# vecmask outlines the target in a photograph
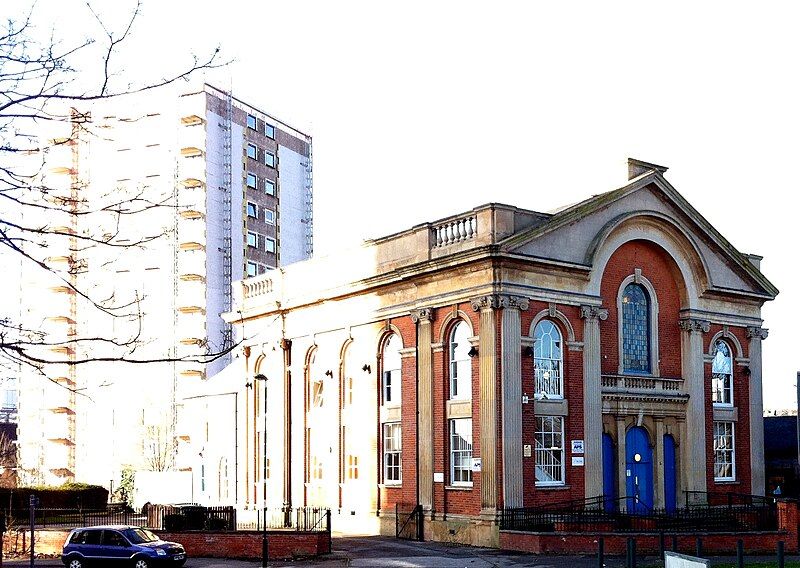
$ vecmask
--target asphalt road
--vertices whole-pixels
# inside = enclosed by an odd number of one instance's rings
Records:
[[[334,537],[332,554],[313,560],[301,560],[293,562],[270,562],[270,567],[281,568],[304,566],[335,568],[343,567],[362,568],[474,568],[505,567],[570,568],[593,568],[597,566],[597,558],[592,556],[540,556],[483,548],[427,542],[423,543],[404,541],[388,537]],[[186,562],[185,568],[256,568],[261,566],[261,562],[200,558],[191,558]],[[625,564],[625,557],[609,557],[604,565],[609,568],[622,568]],[[58,559],[37,559],[35,567],[50,567],[63,566]],[[657,557],[638,558],[638,567],[660,566]],[[775,562],[772,557],[747,558],[746,564]],[[29,560],[5,560],[3,566],[29,566]],[[735,562],[735,558],[728,557],[722,560],[727,563]],[[712,558],[712,565],[720,560]]]

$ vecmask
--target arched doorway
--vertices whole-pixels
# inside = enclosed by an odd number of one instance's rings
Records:
[[[664,455],[664,490],[665,508],[667,512],[671,513],[675,511],[677,505],[676,494],[676,486],[677,488],[676,475],[675,440],[672,435],[666,434],[663,439]]]
[[[616,499],[617,495],[616,486],[617,481],[616,456],[613,440],[609,434],[604,433],[602,437],[603,482],[604,509],[610,512],[616,509],[617,504]]]
[[[653,475],[652,452],[647,431],[642,427],[637,426],[629,429],[626,435],[626,483],[627,511],[635,513],[644,513],[650,511],[653,506]]]

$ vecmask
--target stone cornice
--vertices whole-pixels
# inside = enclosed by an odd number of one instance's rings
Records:
[[[746,327],[746,337],[749,339],[756,339],[765,340],[768,336],[769,332],[768,329],[759,327]]]
[[[410,311],[410,317],[413,323],[426,322],[432,322],[432,312],[431,308],[421,308],[415,309]]]
[[[679,320],[678,324],[681,329],[688,332],[700,332],[705,333],[709,332],[710,328],[710,322],[706,320],[697,319],[693,318],[685,318],[680,320]]]
[[[593,320],[600,320],[605,321],[608,317],[609,313],[607,309],[602,308],[595,306],[586,305],[582,305],[580,309],[580,316],[582,319]]]

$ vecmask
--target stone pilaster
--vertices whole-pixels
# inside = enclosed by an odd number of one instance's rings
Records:
[[[686,479],[686,489],[690,491],[707,492],[706,475],[706,449],[707,445],[705,425],[705,401],[706,387],[704,371],[704,363],[703,334],[710,330],[710,322],[703,320],[688,318],[679,321],[679,325],[685,333],[681,334],[682,358],[682,371],[685,389],[689,396],[686,411],[686,424],[687,438],[680,441],[683,448],[684,463],[690,466],[685,470]]]
[[[529,306],[529,299],[513,296],[501,296],[498,303],[503,309],[501,323],[501,376],[502,422],[503,486],[503,502],[505,507],[523,507],[523,465],[522,420],[521,333],[520,310],[527,310]]]
[[[751,477],[751,495],[765,495],[765,463],[763,443],[764,437],[763,422],[762,349],[761,342],[768,337],[768,330],[760,327],[747,327],[746,334],[749,339],[749,346],[748,353],[750,361],[749,394],[749,424]]]
[[[498,296],[488,295],[471,300],[472,309],[479,312],[479,379],[480,455],[482,463],[481,478],[481,514],[492,519],[496,519],[497,505],[497,469],[496,465],[497,435],[497,408],[496,385],[497,373],[496,348],[495,310],[499,305]]]
[[[608,310],[593,306],[581,306],[581,316],[584,320],[583,377],[584,444],[585,452],[585,498],[592,498],[603,494],[602,449],[602,414],[600,321],[608,318]]]
[[[422,506],[424,511],[429,512],[433,505],[433,471],[434,467],[433,436],[433,383],[432,360],[432,311],[426,308],[411,311],[411,319],[417,326],[417,364],[418,386],[417,398],[418,404],[418,450],[419,462],[418,466],[419,502]]]
[[[617,495],[621,498],[627,496],[627,483],[626,442],[626,436],[625,417],[620,415],[616,415],[617,449]],[[625,506],[627,507],[627,502],[624,502]]]
[[[654,466],[654,507],[659,509],[665,507],[665,497],[664,458],[664,434],[665,434],[663,417],[655,417],[655,429],[654,440],[656,452],[655,451],[656,458]]]

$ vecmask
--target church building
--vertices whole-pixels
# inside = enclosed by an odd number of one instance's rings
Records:
[[[766,337],[760,307],[779,293],[759,270],[760,256],[739,252],[665,180],[666,167],[629,159],[627,185],[550,214],[494,203],[365,243],[357,249],[294,264],[234,284],[234,310],[226,315],[242,344],[232,365],[185,400],[183,425],[213,415],[215,444],[207,423],[182,437],[188,468],[201,472],[206,502],[231,502],[243,512],[265,506],[330,506],[335,530],[371,530],[394,535],[398,512],[421,506],[425,538],[497,546],[502,510],[600,497],[629,509],[672,509],[687,502],[703,503],[716,493],[764,494],[761,343]]]

